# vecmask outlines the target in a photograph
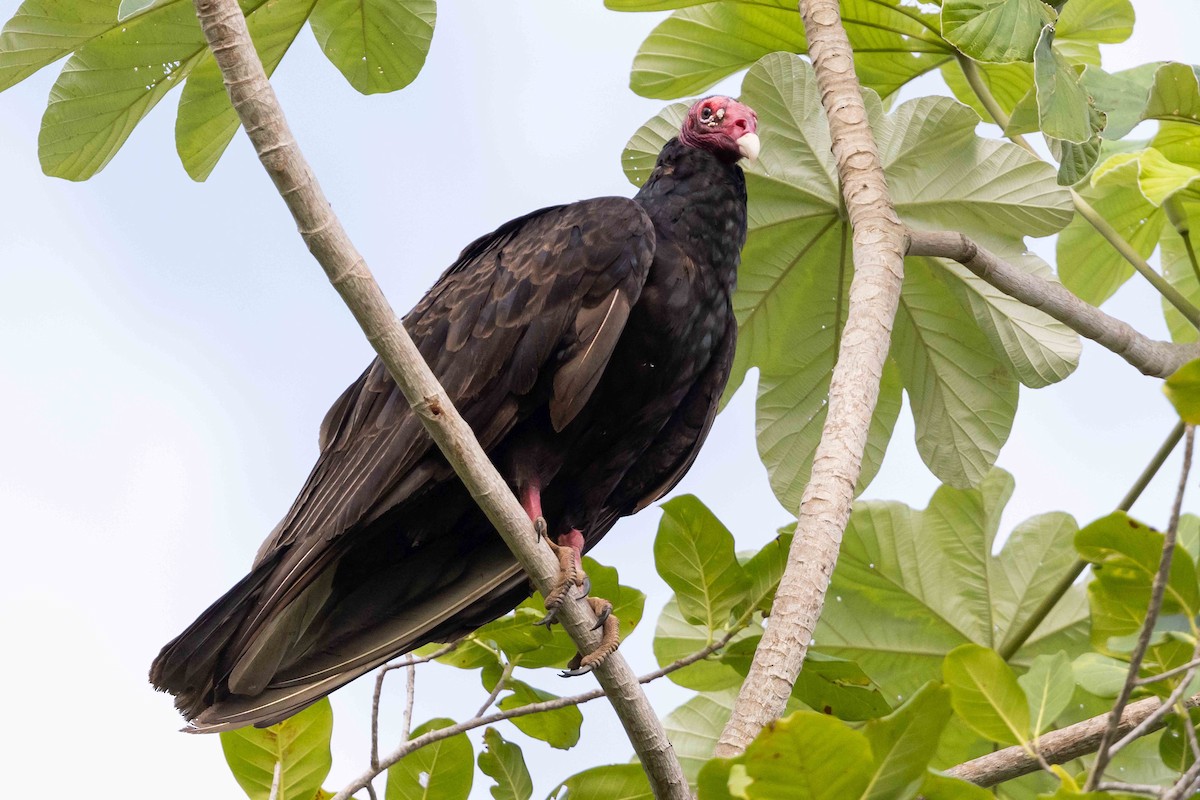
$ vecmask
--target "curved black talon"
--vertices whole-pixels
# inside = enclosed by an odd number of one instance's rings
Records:
[[[547,610],[547,612],[543,618],[533,623],[534,625],[543,626],[549,629],[557,621],[558,607]]]
[[[590,578],[584,573],[582,583],[580,586],[581,590],[576,597],[577,600],[584,600],[590,595],[591,583]]]
[[[559,677],[567,678],[568,677],[578,677],[589,673],[593,671],[594,665],[585,666],[566,670],[559,673]]]
[[[538,516],[533,522],[536,537],[536,541],[540,542],[542,538],[548,536],[548,526],[544,517]]]
[[[590,630],[597,630],[603,627],[606,621],[612,613],[612,605],[607,605],[599,614],[597,623]]]

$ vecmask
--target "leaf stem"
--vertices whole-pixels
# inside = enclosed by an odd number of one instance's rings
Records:
[[[1200,329],[1200,310],[1187,299],[1141,257],[1127,240],[1075,190],[1071,189],[1071,196],[1077,210],[1096,230],[1104,238],[1169,302],[1194,326]]]
[[[1006,638],[998,652],[1007,661],[1013,657],[1062,598],[1087,566],[1087,562],[1078,559],[1053,587],[1026,621],[1016,630]],[[1129,511],[1170,455],[1184,434],[1185,425],[1181,422],[1176,425],[1118,505],[1116,510]]]
[[[1200,267],[1195,250],[1192,243],[1189,230],[1186,229],[1178,231],[1183,241],[1194,273],[1197,279],[1200,284]]]

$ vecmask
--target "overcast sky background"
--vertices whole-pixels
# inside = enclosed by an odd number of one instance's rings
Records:
[[[305,249],[274,189],[240,132],[207,184],[194,184],[179,165],[172,143],[176,94],[150,115],[103,173],[81,185],[42,176],[36,157],[37,130],[56,66],[0,95],[0,478],[0,527],[7,552],[0,559],[0,685],[5,685],[6,791],[16,797],[74,792],[184,798],[240,797],[214,737],[183,736],[169,697],[150,691],[145,672],[159,648],[245,572],[257,547],[289,505],[316,456],[317,427],[326,408],[372,357],[367,343]],[[513,217],[543,205],[600,195],[633,193],[619,167],[619,154],[632,131],[663,106],[628,90],[628,70],[639,43],[662,15],[616,14],[591,1],[443,2],[429,60],[415,84],[397,94],[362,97],[325,61],[306,27],[273,80],[290,122],[336,210],[398,310],[409,309],[466,242]],[[1022,393],[1015,430],[999,461],[1018,478],[1003,530],[1035,513],[1064,509],[1083,522],[1112,510],[1175,421],[1158,385],[1107,352],[1087,344],[1079,371],[1062,385]],[[774,499],[753,448],[753,379],[718,420],[709,443],[679,491],[697,493],[725,521],[743,549],[760,546],[790,515]],[[652,509],[619,525],[593,554],[650,595],[644,623],[622,649],[639,673],[653,669],[650,636],[667,592],[654,574],[650,546],[660,513]],[[1200,6],[1192,0],[1141,2],[1133,43],[1105,48],[1105,66],[1113,70],[1156,59],[1196,61]],[[535,776],[536,798],[585,765],[628,760],[631,751],[606,705],[591,703],[580,747],[563,754],[501,725],[503,735],[522,744]],[[335,695],[334,769],[325,787],[338,789],[367,766],[370,678]],[[899,499],[922,508],[937,484],[918,459],[906,410],[869,497]],[[470,717],[484,698],[475,674],[422,666],[415,719]],[[1153,336],[1166,338],[1157,298],[1135,279],[1106,307]],[[1164,524],[1179,463],[1174,459],[1134,511],[1151,523]],[[399,676],[385,689],[384,750],[397,742],[403,691]],[[525,678],[560,694],[590,689],[591,676],[564,683],[547,670]],[[661,680],[651,697],[664,714],[689,695]],[[904,97],[943,91],[934,77],[906,89]],[[488,797],[485,780],[476,782],[472,797]],[[16,9],[16,0],[2,0],[4,19]]]

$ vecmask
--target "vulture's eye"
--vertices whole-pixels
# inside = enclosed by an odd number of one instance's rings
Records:
[[[705,106],[701,111],[700,117],[702,121],[708,122],[713,116],[713,112],[712,108]]]

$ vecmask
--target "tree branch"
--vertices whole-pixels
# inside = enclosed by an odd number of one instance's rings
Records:
[[[893,207],[855,73],[851,47],[840,18],[837,0],[801,0],[800,6],[811,57],[827,117],[844,200],[853,230],[854,275],[850,290],[848,314],[830,387],[828,414],[798,514],[798,524],[769,622],[716,750],[717,756],[730,757],[743,751],[765,724],[781,715],[799,673],[821,610],[849,517],[871,418],[875,407],[903,277],[904,230]]]
[[[948,258],[961,264],[977,276],[1011,297],[1040,310],[1087,338],[1109,349],[1146,375],[1165,378],[1188,361],[1200,356],[1200,344],[1182,344],[1151,340],[1124,322],[1083,301],[1060,284],[1025,272],[979,246],[963,234],[951,232],[929,232],[909,230],[908,255]]]
[[[422,358],[330,206],[294,138],[260,62],[236,0],[194,0],[201,27],[221,71],[229,97],[264,166],[295,219],[301,236],[358,322],[428,432],[532,580],[544,594],[551,590],[558,567],[548,547],[537,542],[529,519]],[[624,658],[614,653],[594,671],[622,723],[658,797],[685,800],[691,796],[682,769],[659,720]],[[587,652],[599,645],[601,633],[592,630],[597,618],[586,603],[566,603],[558,617],[581,651]]]
[[[984,787],[989,787],[1042,769],[1037,759],[1019,746],[1012,746],[971,760],[950,769],[947,774]],[[1096,752],[1108,722],[1108,712],[1043,735],[1039,739],[1038,753],[1050,764],[1063,764],[1081,756]],[[1161,704],[1161,700],[1152,697],[1127,705],[1122,714],[1117,729],[1118,735],[1125,735],[1153,714]],[[1200,693],[1184,701],[1185,709],[1200,706]],[[1166,719],[1160,718],[1143,732],[1148,734],[1162,728]]]

